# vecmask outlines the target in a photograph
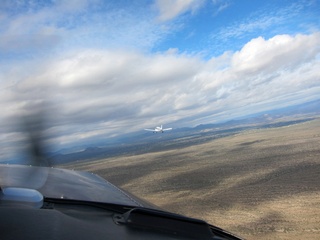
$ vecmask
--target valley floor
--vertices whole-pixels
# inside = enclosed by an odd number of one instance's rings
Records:
[[[320,239],[320,119],[278,128],[264,129],[245,131],[235,135],[217,139],[209,142],[184,148],[131,156],[124,156],[74,164],[64,165],[64,167],[93,172],[122,188],[167,210],[205,220],[211,224],[221,227],[247,239]]]

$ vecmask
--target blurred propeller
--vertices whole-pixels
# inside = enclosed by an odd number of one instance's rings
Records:
[[[20,121],[20,131],[25,135],[27,143],[26,152],[26,158],[27,160],[24,165],[30,165],[30,167],[20,166],[8,166],[7,171],[3,173],[0,177],[2,187],[3,186],[7,186],[24,188],[39,189],[44,185],[47,180],[49,171],[50,169],[51,163],[47,155],[46,140],[47,139],[45,135],[46,114],[43,107],[39,108],[34,108],[33,114],[24,115]]]
[[[45,112],[41,109],[31,115],[25,116],[22,124],[23,130],[26,135],[27,139],[27,154],[29,155],[30,161],[32,166],[44,166],[48,167],[52,165],[51,164],[47,155],[47,149],[45,143],[46,138],[44,133],[45,129]]]

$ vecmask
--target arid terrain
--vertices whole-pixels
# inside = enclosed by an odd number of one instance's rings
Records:
[[[246,239],[320,239],[320,118],[312,121],[277,128],[250,130],[200,144],[172,150],[129,156],[114,157],[95,161],[64,165],[64,167],[93,172],[128,191],[161,207],[166,210],[205,220],[210,223],[230,231]]]

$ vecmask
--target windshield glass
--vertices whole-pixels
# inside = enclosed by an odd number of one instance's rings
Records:
[[[320,43],[319,1],[193,0],[186,1],[170,0],[155,0],[27,1],[5,1],[0,4],[0,102],[1,106],[0,129],[0,163],[6,174],[1,176],[2,186],[15,183],[16,179],[32,188],[40,189],[47,196],[125,203],[129,201],[124,193],[99,181],[93,173],[121,188],[166,210],[201,219],[249,239],[316,239],[320,238],[319,224],[320,220],[320,163]],[[34,175],[15,169],[6,172],[11,165],[37,166]],[[77,170],[89,173],[84,174],[66,170]]]
[[[148,207],[143,202],[139,202],[129,195],[130,194],[123,191],[104,179],[92,173],[69,170],[53,168],[43,167],[16,165],[8,166],[10,165],[0,165],[0,184],[2,188],[7,187],[22,188],[38,190],[45,198],[64,199],[85,201],[105,203],[110,203],[128,206],[143,206]]]

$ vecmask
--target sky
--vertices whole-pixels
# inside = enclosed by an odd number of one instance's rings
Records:
[[[19,127],[24,116],[42,110],[45,114],[46,123],[44,129],[49,143],[57,150],[76,145],[84,145],[97,139],[105,139],[161,125],[168,127],[193,127],[200,124],[222,122],[252,114],[320,99],[320,0],[271,0],[267,1],[245,0],[61,0],[1,0],[0,5],[0,132],[1,159],[8,159],[24,146],[25,137]]]

